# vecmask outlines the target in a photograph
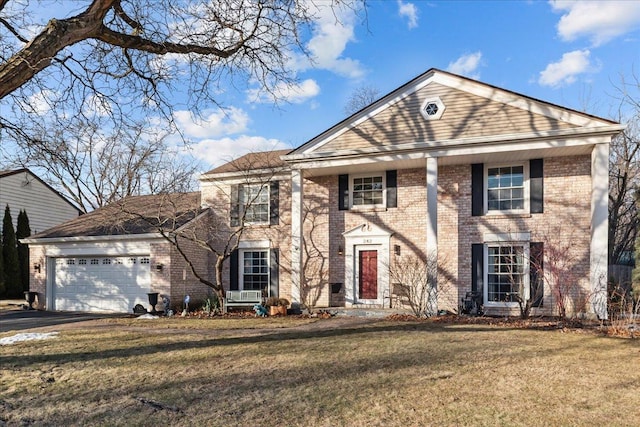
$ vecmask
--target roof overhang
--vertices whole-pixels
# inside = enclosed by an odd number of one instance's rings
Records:
[[[425,158],[438,158],[439,165],[448,165],[490,162],[495,159],[495,154],[500,153],[501,161],[515,161],[543,157],[553,157],[589,154],[595,144],[610,143],[612,137],[624,129],[624,125],[612,124],[592,128],[564,129],[532,133],[465,138],[453,140],[421,142],[365,148],[356,150],[344,150],[332,152],[291,154],[283,157],[290,163],[292,168],[304,170],[305,176],[318,176],[357,171],[366,172],[380,169],[380,162],[385,162],[385,169],[405,169],[423,167]]]

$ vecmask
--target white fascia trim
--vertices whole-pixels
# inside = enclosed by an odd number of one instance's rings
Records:
[[[355,153],[350,155],[344,154],[329,158],[321,159],[309,159],[299,163],[295,166],[306,169],[317,169],[355,165],[361,165],[382,162],[412,160],[434,157],[443,157],[478,154],[513,152],[520,152],[533,150],[591,145],[606,143],[610,142],[610,136],[593,136],[579,138],[522,142],[517,144],[498,142],[494,143],[486,141],[482,144],[476,143],[463,146],[442,149],[438,147],[427,150],[421,150],[415,149],[402,152],[380,153]]]
[[[582,136],[578,141],[583,141],[583,145],[589,145],[594,143],[592,139],[585,139],[584,136],[611,136],[625,129],[626,125],[610,125],[597,128],[578,128],[544,131],[532,133],[498,135],[490,137],[485,136],[446,140],[408,143],[404,144],[365,148],[350,150],[344,150],[327,153],[295,154],[287,156],[286,160],[294,163],[326,158],[375,154],[383,152],[395,152],[420,150],[431,151],[449,147],[453,148],[481,144],[490,144],[507,142],[511,145],[516,142],[519,151],[524,143],[538,140],[574,138]],[[603,140],[596,143],[606,142]]]
[[[288,167],[287,168],[266,169],[259,169],[244,171],[239,171],[222,173],[208,174],[202,174],[199,179],[200,182],[208,181],[245,182],[249,179],[258,179],[261,177],[268,177],[271,179],[282,179],[282,177],[290,177],[290,171]]]
[[[82,236],[66,237],[44,238],[34,238],[20,239],[20,242],[35,246],[60,243],[97,242],[105,241],[109,242],[114,241],[119,241],[126,240],[124,241],[143,240],[160,240],[164,239],[160,233],[148,233],[144,234],[117,235],[103,236]]]

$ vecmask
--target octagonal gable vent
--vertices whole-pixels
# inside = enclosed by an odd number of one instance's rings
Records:
[[[436,120],[440,118],[444,112],[445,106],[442,101],[439,97],[425,99],[421,106],[420,112],[425,119],[430,120]]]

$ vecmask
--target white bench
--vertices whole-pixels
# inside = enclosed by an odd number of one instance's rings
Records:
[[[226,296],[225,307],[246,306],[252,306],[256,304],[262,304],[262,290],[243,290],[241,291],[227,291]]]

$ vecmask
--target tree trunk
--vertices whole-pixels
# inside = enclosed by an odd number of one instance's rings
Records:
[[[108,11],[117,0],[94,0],[92,4],[82,13],[74,17],[63,20],[50,20],[44,30],[22,49],[0,66],[0,100],[30,80],[38,73],[49,66],[54,57],[63,49],[78,42],[92,37],[97,34],[102,26],[102,21]]]
[[[225,293],[222,279],[222,275],[225,257],[218,255],[216,258],[215,269],[216,287],[215,289],[217,293],[221,306],[221,312],[226,313]]]

